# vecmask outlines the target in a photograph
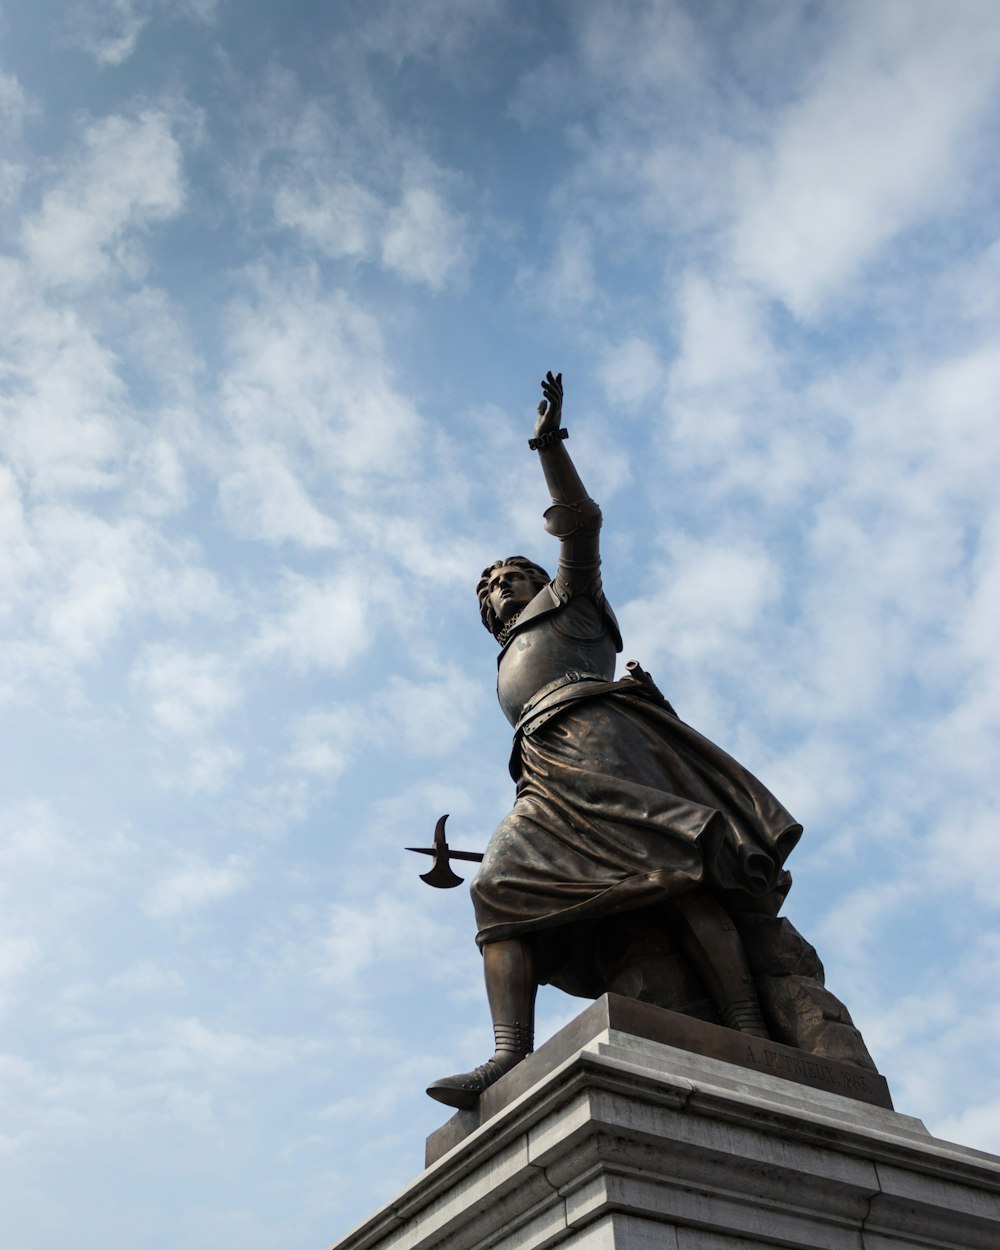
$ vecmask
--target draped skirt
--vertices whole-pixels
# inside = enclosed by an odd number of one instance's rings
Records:
[[[537,944],[546,932],[665,902],[701,887],[723,898],[741,896],[776,913],[792,881],[783,865],[802,829],[762,783],[723,750],[647,697],[622,691],[574,704],[519,743],[521,769],[515,803],[492,837],[472,888],[480,944],[533,934]]]

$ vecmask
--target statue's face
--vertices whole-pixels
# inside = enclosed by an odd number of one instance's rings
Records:
[[[487,585],[488,600],[492,609],[500,621],[506,624],[532,600],[535,592],[533,584],[524,571],[516,567],[502,566],[492,572]]]

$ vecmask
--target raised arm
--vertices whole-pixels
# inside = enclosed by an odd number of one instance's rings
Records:
[[[561,540],[557,583],[572,595],[591,590],[600,591],[599,570],[600,566],[599,535],[602,519],[600,508],[588,495],[565,446],[567,433],[561,424],[563,392],[561,373],[554,376],[550,370],[541,384],[544,398],[538,405],[534,437],[529,443],[538,453],[553,503],[545,514],[545,529]]]

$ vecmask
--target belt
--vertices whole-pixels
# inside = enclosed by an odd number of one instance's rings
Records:
[[[514,728],[515,743],[519,734],[528,737],[570,703],[616,691],[622,692],[622,683],[607,679],[601,674],[583,671],[570,671],[544,686],[524,704],[519,719]]]

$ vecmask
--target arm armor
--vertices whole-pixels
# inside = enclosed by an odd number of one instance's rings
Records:
[[[600,567],[599,540],[602,516],[599,504],[586,497],[573,503],[555,502],[544,514],[546,531],[560,540],[560,552],[556,582],[571,595],[596,588],[599,594],[599,571]]]

